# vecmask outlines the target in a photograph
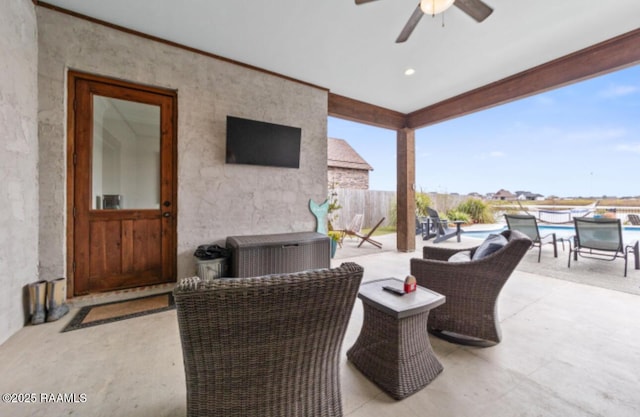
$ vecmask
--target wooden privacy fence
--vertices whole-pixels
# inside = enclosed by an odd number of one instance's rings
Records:
[[[340,208],[337,212],[337,220],[333,221],[334,228],[342,228],[347,225],[356,214],[364,214],[363,228],[372,228],[382,217],[386,218],[382,225],[386,226],[394,224],[396,208],[396,191],[381,191],[354,189],[334,189]],[[428,193],[431,200],[431,205],[443,215],[450,209],[457,207],[462,202],[470,197],[450,194]],[[603,206],[597,205],[596,213],[605,212],[613,213],[623,221],[627,221],[627,214],[640,214],[640,207]],[[496,222],[502,222],[504,212],[509,210],[520,211],[519,205],[502,205],[493,208]],[[537,206],[545,208],[556,208],[559,206]],[[484,201],[491,204],[490,200]]]
[[[386,218],[381,226],[386,226],[392,223],[392,213],[395,209],[396,203],[396,192],[392,191],[382,191],[351,189],[335,189],[333,190],[337,195],[337,199],[341,209],[336,211],[338,218],[333,222],[335,228],[341,228],[347,225],[353,218],[355,214],[364,214],[363,228],[372,228],[382,217]]]

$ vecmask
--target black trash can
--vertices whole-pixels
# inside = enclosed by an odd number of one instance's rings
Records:
[[[202,245],[197,248],[194,254],[196,261],[196,275],[203,279],[219,278],[228,276],[229,260],[232,252],[228,249],[215,244],[209,245]]]

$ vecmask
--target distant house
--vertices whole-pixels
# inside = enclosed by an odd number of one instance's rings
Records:
[[[495,200],[514,200],[517,196],[507,190],[501,189],[500,190],[496,192],[493,196],[494,201]]]
[[[328,182],[330,186],[334,188],[355,189],[369,189],[369,172],[374,169],[343,139],[328,138],[328,150],[327,154],[328,164]]]
[[[545,197],[543,195],[526,191],[516,191],[515,193],[517,201],[518,200],[541,200]]]

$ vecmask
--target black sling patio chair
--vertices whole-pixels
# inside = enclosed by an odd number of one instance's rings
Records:
[[[538,261],[539,263],[541,259],[542,244],[549,244],[553,245],[554,257],[558,257],[556,233],[552,233],[541,236],[535,216],[531,215],[504,214],[509,230],[517,230],[529,237],[532,241],[531,247],[539,247]]]
[[[620,219],[602,218],[575,218],[574,222],[576,234],[574,237],[574,244],[569,253],[568,267],[570,268],[572,254],[575,262],[580,257],[611,261],[620,258],[624,259],[625,264],[624,269],[624,276],[627,277],[627,267],[629,254],[633,253],[635,260],[635,269],[640,269],[639,242],[635,241],[628,245],[624,244]]]

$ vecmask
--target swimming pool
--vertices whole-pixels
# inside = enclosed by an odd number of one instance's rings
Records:
[[[567,238],[575,235],[575,230],[573,226],[565,225],[539,225],[540,236],[543,236],[555,232],[557,238]],[[472,238],[485,239],[490,234],[496,234],[508,229],[506,225],[502,226],[496,225],[496,229],[486,230],[465,230],[463,236]],[[623,226],[623,235],[624,243],[628,243],[634,240],[640,240],[640,226]]]

